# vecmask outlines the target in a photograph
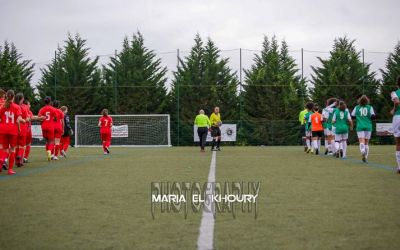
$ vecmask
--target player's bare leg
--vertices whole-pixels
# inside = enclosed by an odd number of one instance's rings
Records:
[[[397,171],[398,174],[400,174],[400,137],[396,137],[395,139],[396,143],[396,156],[397,166],[398,166],[396,171]]]

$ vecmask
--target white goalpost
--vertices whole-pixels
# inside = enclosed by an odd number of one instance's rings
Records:
[[[167,147],[171,146],[170,131],[170,116],[167,114],[147,114],[145,115],[109,115],[113,118],[112,139],[112,146],[127,147]],[[101,115],[75,115],[75,147],[101,147],[100,129],[98,126],[98,122]]]

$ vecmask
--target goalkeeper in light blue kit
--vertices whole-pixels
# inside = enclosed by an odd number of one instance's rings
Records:
[[[373,107],[369,104],[369,100],[366,95],[362,95],[358,100],[358,104],[353,110],[351,116],[356,119],[356,129],[359,142],[360,151],[362,156],[362,161],[366,163],[367,161],[369,150],[369,146],[368,144],[371,137],[372,129],[372,121],[375,117],[375,113]]]

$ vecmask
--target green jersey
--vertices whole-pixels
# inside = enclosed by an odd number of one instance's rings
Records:
[[[335,133],[338,134],[347,134],[349,130],[349,124],[348,124],[351,119],[348,109],[347,109],[343,111],[339,109],[336,109],[334,113],[332,121],[335,123]]]
[[[394,100],[396,98],[400,99],[400,89],[397,90],[392,92],[391,95],[391,99]],[[400,105],[398,107],[397,105],[394,115],[400,115]]]
[[[351,116],[356,118],[356,131],[372,131],[372,122],[371,117],[375,114],[373,109],[372,106],[368,105],[363,106],[357,105],[352,112]]]
[[[309,124],[309,118],[313,113],[314,112],[310,111],[304,115],[304,119],[306,123],[305,122],[305,127],[306,131],[311,131],[311,124]]]
[[[324,129],[327,129],[332,130],[332,122],[333,116],[335,109],[336,109],[334,104],[332,104],[323,109],[322,114],[323,119],[324,117],[325,122],[323,123]]]

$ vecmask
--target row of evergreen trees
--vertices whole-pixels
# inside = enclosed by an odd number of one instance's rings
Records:
[[[14,45],[6,41],[0,48],[0,87],[4,89],[14,89],[23,93],[32,100],[35,108],[39,107],[41,98],[49,95],[69,106],[71,114],[98,114],[102,108],[108,107],[112,113],[127,114],[171,113],[172,136],[174,144],[184,145],[192,144],[192,119],[201,107],[210,113],[213,106],[220,106],[224,121],[239,124],[238,138],[241,143],[254,145],[289,144],[296,143],[299,135],[297,117],[305,102],[310,99],[323,106],[327,98],[334,96],[345,100],[350,107],[354,106],[359,95],[364,94],[369,96],[381,120],[388,120],[390,116],[390,93],[395,87],[396,77],[400,75],[400,41],[395,47],[393,52],[387,57],[385,69],[381,69],[383,81],[376,80],[376,73],[370,70],[370,65],[362,62],[360,52],[355,49],[354,41],[345,37],[336,39],[328,59],[318,58],[322,66],[312,68],[311,85],[307,86],[305,79],[302,79],[294,59],[289,54],[288,44],[283,40],[280,44],[275,37],[264,37],[261,53],[254,55],[253,65],[244,71],[244,83],[240,84],[237,74],[228,66],[229,58],[222,58],[220,51],[211,39],[204,40],[197,34],[194,40],[194,44],[188,56],[179,59],[179,64],[172,80],[172,85],[169,91],[166,86],[167,78],[167,70],[161,63],[155,52],[145,47],[143,36],[137,32],[131,39],[125,38],[122,44],[122,49],[112,57],[107,65],[99,66],[98,57],[91,59],[86,41],[78,35],[74,36],[68,35],[63,47],[57,48],[54,59],[42,69],[42,76],[36,86],[32,85],[33,63],[29,60],[24,60]]]

